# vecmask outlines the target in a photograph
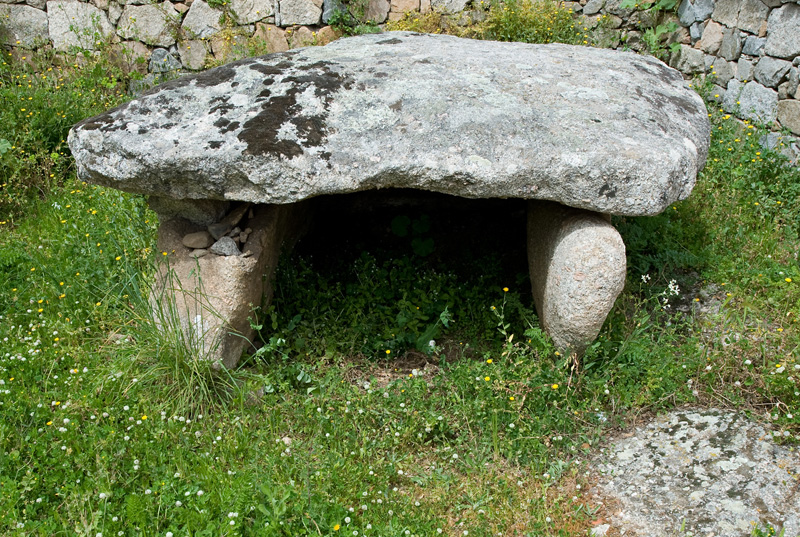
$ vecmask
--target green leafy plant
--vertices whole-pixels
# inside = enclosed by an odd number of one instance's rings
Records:
[[[427,214],[423,214],[418,218],[413,219],[406,215],[400,215],[394,218],[391,223],[391,229],[394,234],[399,237],[409,237],[411,240],[411,247],[414,253],[422,257],[430,255],[435,250],[435,242],[432,237],[426,236],[430,229],[431,224],[430,218]]]
[[[648,53],[662,60],[666,60],[669,53],[680,50],[680,43],[673,43],[668,46],[665,45],[666,38],[678,29],[678,26],[674,21],[666,24],[661,24],[653,28],[646,28],[642,35],[642,39],[646,46]]]
[[[335,9],[328,22],[328,24],[338,32],[346,36],[350,36],[374,33],[379,33],[382,31],[375,22],[366,18],[367,3],[363,0],[352,0],[343,4],[343,9]]]
[[[658,0],[649,2],[647,1],[642,2],[638,0],[623,0],[620,4],[620,8],[625,9],[651,10],[660,11],[669,11],[677,9],[680,0]]]

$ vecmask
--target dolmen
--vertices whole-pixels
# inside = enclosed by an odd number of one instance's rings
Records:
[[[626,269],[625,246],[609,215],[655,215],[690,194],[708,153],[710,127],[704,102],[673,69],[653,58],[626,52],[558,44],[537,45],[470,40],[450,36],[395,32],[341,39],[323,47],[311,47],[242,60],[158,86],[134,100],[74,126],[68,140],[81,180],[146,195],[160,219],[158,244],[169,260],[169,270],[162,270],[156,292],[164,292],[183,330],[204,357],[233,368],[254,333],[248,321],[252,308],[271,298],[271,279],[281,247],[306,220],[304,201],[317,196],[390,188],[413,188],[471,198],[525,198],[528,202],[528,253],[533,295],[540,321],[559,349],[581,354],[596,337],[624,284]]]

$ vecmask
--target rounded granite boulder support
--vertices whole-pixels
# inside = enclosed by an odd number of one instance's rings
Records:
[[[527,240],[529,267],[534,299],[541,324],[560,350],[582,354],[596,337],[613,305],[624,286],[626,271],[625,246],[619,234],[604,214],[568,207],[554,202],[534,200],[529,202]]]

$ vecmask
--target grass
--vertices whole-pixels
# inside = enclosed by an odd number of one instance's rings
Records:
[[[382,210],[316,228],[281,264],[273,306],[253,313],[262,341],[237,371],[217,371],[194,359],[186,344],[149,315],[147,286],[163,256],[154,252],[156,220],[142,198],[78,182],[62,140],[69,124],[125,99],[126,78],[111,76],[93,60],[60,69],[8,58],[0,73],[4,139],[0,247],[0,533],[6,535],[472,535],[582,535],[604,511],[587,496],[591,455],[606,436],[636,417],[686,404],[744,409],[771,422],[780,442],[796,443],[800,431],[798,373],[800,172],[757,143],[765,130],[709,108],[714,131],[708,162],[691,197],[656,217],[614,219],[628,246],[629,281],[597,340],[580,362],[557,354],[537,324],[526,277],[521,206],[421,196],[399,210],[377,203]],[[328,224],[338,206],[322,200],[319,213]],[[461,228],[464,212],[474,216],[475,229]],[[489,239],[462,243],[455,239],[482,233]]]

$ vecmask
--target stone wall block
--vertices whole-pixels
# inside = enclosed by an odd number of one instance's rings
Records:
[[[604,8],[607,13],[615,15],[621,17],[625,19],[629,19],[636,9],[623,8],[621,5],[623,0],[606,0],[605,3]]]
[[[693,24],[689,27],[690,35],[690,39],[693,44],[700,40],[704,31],[704,27],[701,23],[697,22]]]
[[[289,45],[284,30],[283,30],[277,26],[269,24],[257,23],[256,26],[256,30],[253,38],[261,40],[265,43],[268,53],[289,51]]]
[[[742,42],[739,31],[734,28],[728,28],[724,30],[722,42],[719,51],[718,55],[729,61],[735,61],[739,59],[742,49]]]
[[[728,62],[722,58],[715,58],[711,67],[711,75],[715,77],[717,84],[723,87],[726,87],[729,81],[734,77],[736,64],[732,62]]]
[[[155,73],[164,73],[179,70],[182,66],[181,62],[165,49],[161,48],[156,48],[151,55],[149,65],[149,71]]]
[[[400,13],[404,13],[410,11],[418,11],[420,3],[419,0],[390,0],[390,11]]]
[[[217,33],[222,29],[220,21],[222,12],[209,6],[204,0],[194,0],[182,23],[181,28],[190,38],[197,39],[203,39],[208,38]]]
[[[313,45],[315,41],[315,33],[305,26],[302,26],[293,28],[286,31],[287,40],[290,49],[305,47]]]
[[[736,79],[731,79],[728,84],[723,102],[723,108],[728,112],[745,118],[764,123],[774,122],[777,116],[778,95],[776,91],[762,85],[757,82],[751,81],[744,84]]]
[[[589,0],[583,7],[583,15],[594,15],[600,13],[605,3],[605,0]],[[683,0],[687,3],[689,3],[689,0]]]
[[[265,19],[270,16],[274,15],[272,0],[231,0],[229,6],[231,11],[235,14],[236,22],[240,25],[254,23]]]
[[[785,81],[779,85],[777,89],[778,93],[778,97],[779,101],[789,98],[792,98],[794,94],[789,92],[790,85],[789,81]]]
[[[125,41],[112,46],[111,51],[111,58],[114,63],[123,69],[125,73],[137,72],[143,75],[147,73],[148,69],[148,60],[150,55],[150,51],[147,46],[138,41]]]
[[[706,26],[699,44],[700,49],[709,54],[716,55],[719,50],[722,43],[724,26],[712,20]]]
[[[679,50],[672,54],[670,61],[670,65],[685,74],[690,76],[702,73],[705,67],[705,56],[702,51],[693,48],[687,45],[681,45]]]
[[[788,94],[792,96],[796,93],[800,84],[800,69],[793,67],[790,70],[787,82],[789,85],[787,89]]]
[[[734,28],[737,23],[740,5],[740,0],[717,0],[712,15],[712,19],[730,28]]]
[[[767,30],[767,40],[764,51],[768,55],[786,59],[792,59],[800,54],[800,4],[786,4],[781,7],[772,11],[769,16]]]
[[[113,1],[109,3],[108,13],[109,21],[112,25],[116,26],[123,11],[123,7],[117,2]]]
[[[324,26],[317,32],[316,37],[317,44],[321,46],[325,45],[341,37],[341,33],[336,31],[330,26]]]
[[[202,70],[205,64],[208,54],[205,41],[201,40],[186,40],[178,43],[177,48],[181,62],[184,68],[192,70]]]
[[[679,27],[675,32],[671,33],[667,41],[666,45],[669,46],[673,44],[691,44],[690,32],[687,28]]]
[[[741,0],[737,22],[736,26],[740,29],[757,35],[763,22],[766,21],[769,9],[761,0]]]
[[[715,5],[715,0],[696,0],[694,4],[695,20],[699,22],[704,21],[711,18]]]
[[[788,128],[793,134],[800,135],[800,101],[794,99],[780,100],[777,106],[777,117],[783,127]]]
[[[0,28],[0,44],[31,49],[45,44],[49,41],[48,18],[45,12],[26,5],[14,5],[0,4],[0,20],[2,24]]]
[[[337,11],[341,12],[345,12],[348,8],[339,0],[324,0],[323,3],[322,21],[324,24],[328,24],[331,18]]]
[[[640,28],[655,28],[660,22],[661,13],[656,10],[645,10],[643,11],[635,11],[627,20],[628,27]],[[607,19],[613,17],[620,22],[620,27],[625,22],[619,17],[615,15],[607,15]],[[675,22],[673,17],[672,21],[664,20],[664,24],[668,24],[670,22]]]
[[[788,77],[791,67],[792,67],[790,62],[773,58],[769,56],[765,56],[759,60],[754,71],[754,78],[763,85],[768,87],[775,88]]]
[[[46,8],[46,0],[25,0],[25,4],[31,7],[33,7],[37,9],[45,10]],[[18,2],[21,3],[23,2]]]
[[[685,27],[688,27],[692,24],[697,21],[696,16],[694,5],[692,4],[690,0],[683,0],[680,4],[678,10],[678,16],[680,24]]]
[[[760,56],[763,51],[764,47],[766,43],[766,39],[753,36],[746,36],[742,49],[742,53],[747,55],[754,56]]]
[[[318,25],[321,20],[323,0],[280,0],[279,9],[281,26],[306,25]]]
[[[170,1],[165,1],[160,4],[138,5],[127,5],[120,16],[117,32],[120,37],[130,40],[137,40],[152,46],[167,47],[175,43],[177,34],[180,15]]]
[[[452,14],[462,12],[469,0],[431,0],[431,7],[433,11]]]
[[[715,84],[712,87],[711,94],[709,98],[711,101],[720,104],[722,103],[724,98],[725,92],[725,87]]]
[[[736,76],[737,80],[744,82],[752,80],[753,76],[754,67],[753,62],[745,58],[740,58],[737,63]]]
[[[369,0],[365,13],[365,19],[375,22],[379,24],[387,20],[389,11],[390,5],[388,0]]]
[[[90,4],[76,1],[57,0],[47,2],[47,12],[49,35],[54,47],[58,50],[69,50],[75,47],[91,50],[98,49],[98,41],[104,41],[113,35],[114,31],[105,12]]]

